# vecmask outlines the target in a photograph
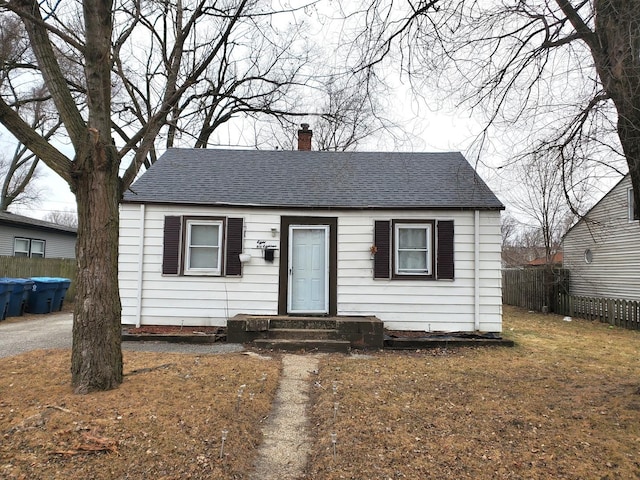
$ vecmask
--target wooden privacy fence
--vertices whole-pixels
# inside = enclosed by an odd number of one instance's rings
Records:
[[[555,312],[562,315],[600,321],[612,325],[624,328],[637,330],[640,329],[640,302],[631,300],[575,296],[564,294],[559,294],[556,299]]]
[[[569,295],[569,271],[565,269],[536,268],[506,269],[502,271],[503,299],[504,304],[517,306],[537,311],[543,311],[543,307],[547,307],[547,311],[562,315],[599,321],[623,328],[640,330],[640,302],[631,300],[575,296]]]
[[[64,299],[73,301],[75,294],[76,264],[76,259],[70,259],[36,258],[0,256],[0,277],[26,278],[35,277],[59,277],[71,279],[71,283]]]
[[[568,270],[556,268],[531,267],[533,268],[507,269],[502,270],[502,291],[504,304],[518,306],[531,310],[542,311],[544,307],[552,311],[555,299],[559,293],[567,293],[569,288],[569,274]]]

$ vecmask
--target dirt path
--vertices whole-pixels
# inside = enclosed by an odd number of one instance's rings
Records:
[[[259,450],[254,471],[250,478],[254,480],[291,480],[301,478],[305,467],[310,447],[310,440],[307,429],[308,423],[306,408],[309,400],[309,393],[311,386],[311,372],[317,369],[319,358],[315,355],[284,355],[283,360],[283,369],[280,383],[269,420],[263,429],[264,440]]]

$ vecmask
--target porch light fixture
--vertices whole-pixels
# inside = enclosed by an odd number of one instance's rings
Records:
[[[245,263],[249,262],[251,259],[251,255],[247,253],[240,253],[239,256],[239,261],[244,264]]]

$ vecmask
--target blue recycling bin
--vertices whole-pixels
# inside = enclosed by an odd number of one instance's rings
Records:
[[[7,316],[11,317],[14,316],[21,316],[28,307],[29,294],[33,285],[33,281],[21,278],[13,278],[6,277],[0,278],[0,282],[5,281],[13,284],[13,288],[10,297]]]
[[[71,280],[67,278],[57,277],[49,277],[59,282],[58,287],[54,294],[52,311],[61,311],[67,291],[71,284]]]
[[[56,290],[60,287],[60,282],[57,278],[49,277],[31,277],[30,280],[34,282],[29,296],[28,309],[29,313],[42,314],[54,312],[54,298],[56,294]]]
[[[9,304],[11,293],[13,289],[13,284],[7,281],[0,281],[0,321],[4,320],[7,316]]]

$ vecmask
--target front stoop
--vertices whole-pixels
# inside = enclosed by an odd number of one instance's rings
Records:
[[[251,343],[257,347],[277,350],[294,351],[302,350],[307,351],[339,352],[348,353],[352,348],[361,349],[378,349],[383,347],[383,322],[374,316],[358,317],[300,317],[278,316],[262,316],[239,314],[228,320],[227,325],[227,341],[231,343]]]

